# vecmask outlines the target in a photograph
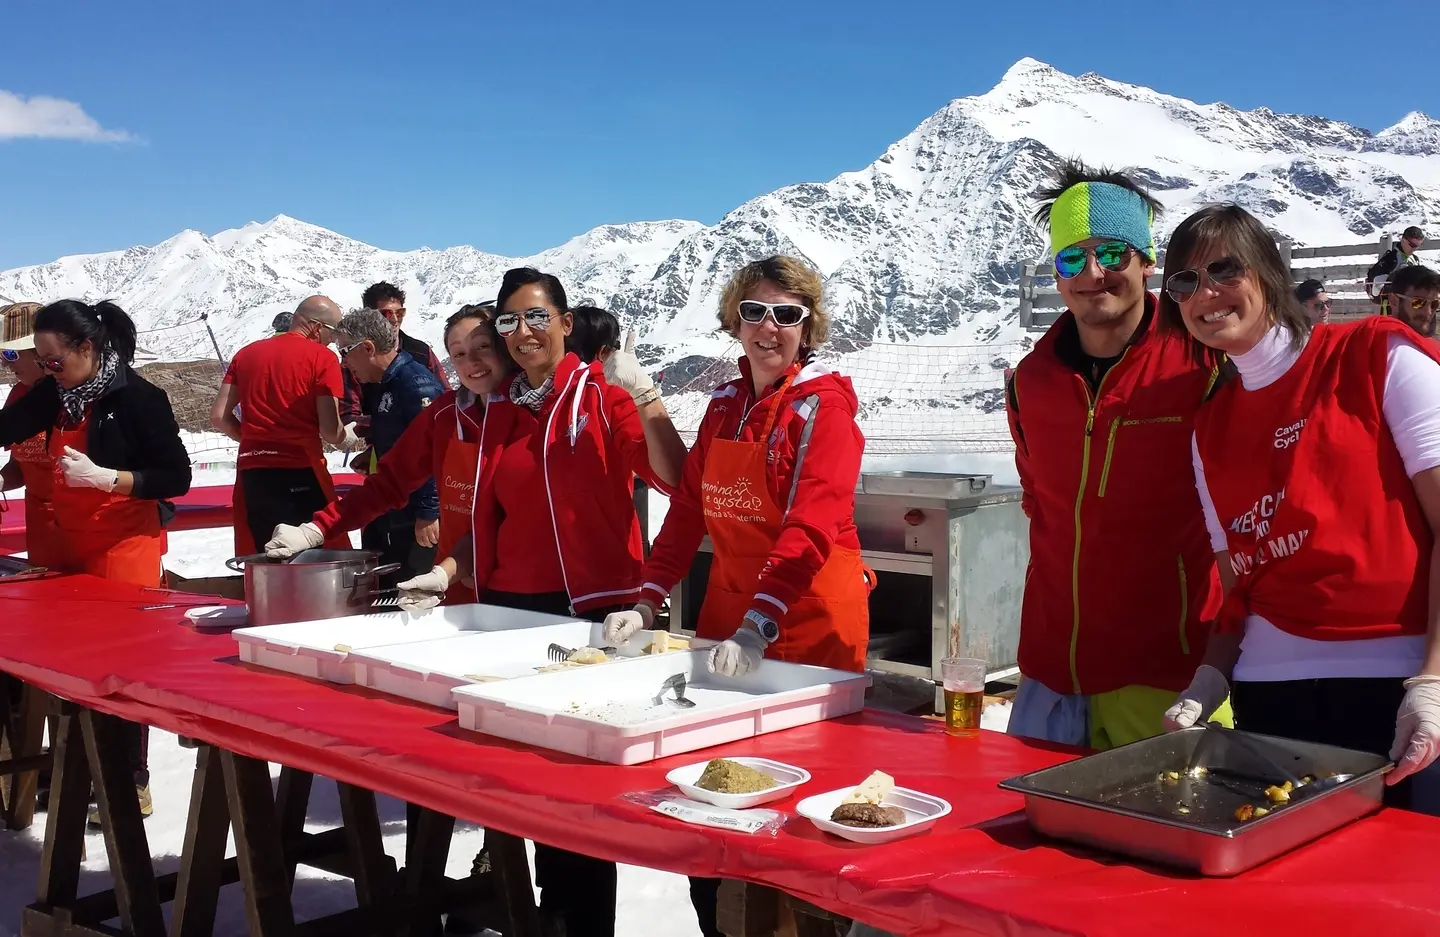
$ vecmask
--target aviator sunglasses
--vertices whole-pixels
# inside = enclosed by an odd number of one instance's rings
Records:
[[[741,320],[753,324],[762,323],[768,314],[778,327],[795,327],[811,315],[811,311],[803,305],[787,303],[772,304],[754,300],[742,300],[738,306],[738,313]]]
[[[1123,271],[1129,264],[1134,249],[1128,243],[1121,241],[1106,241],[1092,247],[1071,246],[1057,251],[1054,258],[1054,266],[1057,277],[1068,280],[1077,276],[1085,270],[1089,256],[1093,254],[1099,267],[1106,271],[1116,272]]]
[[[1223,257],[1206,265],[1203,270],[1204,275],[1214,288],[1223,288],[1232,286],[1244,276],[1246,269],[1243,263],[1231,257]],[[1172,275],[1165,281],[1165,290],[1172,300],[1178,303],[1186,302],[1198,291],[1201,280],[1202,270],[1186,269]]]
[[[550,321],[556,315],[543,308],[537,307],[526,310],[522,313],[508,312],[495,316],[494,323],[496,331],[503,336],[508,336],[517,331],[522,317],[527,327],[532,331],[547,331]]]
[[[1408,300],[1408,307],[1410,312],[1420,312],[1428,306],[1432,312],[1440,312],[1440,298],[1431,298],[1417,297],[1406,294],[1390,294],[1395,298]]]

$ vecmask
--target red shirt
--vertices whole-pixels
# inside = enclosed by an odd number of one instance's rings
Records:
[[[240,409],[241,435],[238,460],[240,468],[283,467],[296,468],[312,466],[322,455],[316,399],[322,397],[340,398],[344,393],[339,360],[329,348],[293,332],[251,343],[235,354],[223,381],[236,387]]]
[[[500,515],[496,538],[496,564],[487,586],[498,591],[531,594],[566,591],[550,513],[547,508],[541,456],[543,441],[537,421],[526,409],[515,418],[529,428],[524,437],[504,449],[495,467],[494,492]]]
[[[1258,615],[1289,634],[1316,640],[1346,640],[1426,633],[1432,534],[1382,412],[1391,334],[1399,334],[1439,361],[1440,351],[1396,320],[1373,316],[1361,321],[1315,329],[1297,360],[1277,382],[1250,392],[1237,379],[1220,388],[1197,415],[1195,435],[1208,487],[1226,536],[1236,581],[1218,623],[1221,630],[1234,632],[1248,613]]]

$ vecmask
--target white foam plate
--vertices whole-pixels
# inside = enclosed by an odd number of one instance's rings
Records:
[[[674,769],[667,774],[665,779],[693,799],[728,809],[746,809],[783,799],[797,788],[810,780],[812,776],[805,769],[761,758],[736,757],[727,759],[772,776],[780,783],[761,791],[741,794],[714,792],[695,786],[710,760]]]
[[[951,812],[951,805],[941,798],[897,786],[882,801],[883,805],[900,807],[906,813],[907,821],[892,827],[870,829],[852,827],[830,821],[834,811],[855,788],[849,787],[805,798],[797,806],[795,811],[823,831],[854,842],[871,845],[885,843],[926,832],[934,826],[937,821]]]

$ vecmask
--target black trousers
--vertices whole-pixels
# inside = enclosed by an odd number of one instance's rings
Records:
[[[617,864],[560,849],[537,842],[535,846],[536,884],[541,891],[540,909],[564,919],[566,937],[615,937]],[[506,593],[491,590],[481,598],[485,603],[529,611],[560,615],[570,615],[568,596],[564,592],[535,594]],[[618,606],[581,614],[576,617],[592,621],[602,621],[607,614],[629,606]]]
[[[275,527],[281,524],[296,526],[311,520],[314,514],[326,506],[328,500],[314,471],[309,468],[256,468],[241,470],[238,475],[245,501],[245,521],[258,551],[271,539]]]
[[[690,877],[689,882],[689,889],[692,905],[695,910],[702,937],[726,937],[718,928],[717,916],[718,894],[722,879]]]
[[[402,567],[399,571],[381,576],[380,589],[393,589],[397,583],[431,571],[435,564],[436,547],[421,547],[416,540],[414,530],[415,520],[407,511],[391,511],[362,528],[361,539],[362,549],[379,551],[378,564],[400,563]]]
[[[1235,682],[1231,691],[1237,729],[1373,753],[1388,758],[1393,743],[1397,712],[1405,692],[1401,678],[1336,678],[1270,682]],[[1413,778],[1386,789],[1385,803],[1391,807],[1410,808]]]

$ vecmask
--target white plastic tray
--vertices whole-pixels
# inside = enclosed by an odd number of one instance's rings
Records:
[[[469,632],[489,632],[539,627],[567,622],[573,619],[488,605],[474,604],[433,608],[417,614],[401,612],[374,612],[357,616],[247,628],[232,632],[238,643],[241,660],[272,669],[341,684],[354,683],[350,651],[387,645],[424,641]],[[351,650],[336,650],[338,644]]]
[[[537,675],[537,668],[552,663],[546,655],[551,642],[573,649],[583,646],[599,646],[603,625],[579,621],[499,632],[470,632],[417,642],[373,647],[349,654],[356,684],[443,708],[457,709],[452,690],[459,686],[489,682],[475,679],[479,676],[501,680]],[[609,666],[613,662],[589,666]]]
[[[767,660],[744,678],[727,678],[708,673],[706,650],[693,650],[602,666],[543,674],[522,680],[459,687],[454,690],[462,728],[613,764],[637,764],[853,713],[863,708],[868,675]],[[651,702],[667,677],[684,672],[689,684],[685,695],[697,705],[685,710],[668,701],[655,708]]]
[[[735,757],[727,759],[768,774],[777,780],[777,785],[757,792],[741,794],[715,792],[695,786],[710,761],[704,761],[671,770],[665,779],[693,799],[728,809],[744,810],[786,798],[797,788],[811,780],[811,775],[805,769],[761,758],[747,757]]]
[[[885,843],[923,833],[932,828],[937,821],[951,812],[951,805],[943,799],[901,787],[894,787],[882,802],[887,806],[897,806],[905,811],[907,822],[892,827],[880,828],[859,828],[833,822],[830,818],[833,812],[855,788],[851,787],[812,796],[800,801],[795,811],[823,831],[854,842],[871,845]]]

